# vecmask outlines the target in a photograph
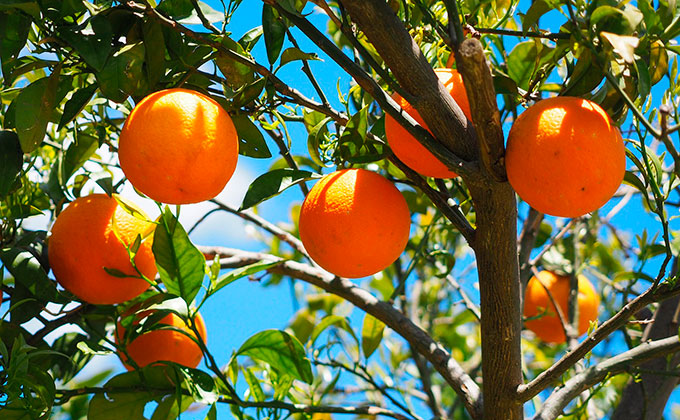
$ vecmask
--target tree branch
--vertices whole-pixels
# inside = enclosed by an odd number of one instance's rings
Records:
[[[473,419],[480,419],[480,390],[478,386],[441,345],[436,342],[424,331],[391,305],[386,302],[378,300],[375,296],[346,279],[337,277],[323,270],[304,264],[292,261],[285,261],[278,257],[270,254],[252,252],[220,247],[208,247],[202,246],[198,248],[206,255],[220,255],[220,260],[223,268],[235,268],[261,261],[281,261],[281,264],[271,268],[270,272],[280,274],[301,280],[318,287],[328,292],[341,297],[383,322],[406,340],[433,365],[455,392],[460,396]]]
[[[620,354],[585,370],[581,373],[574,376],[547,398],[535,416],[533,420],[554,420],[561,414],[564,407],[582,392],[605,379],[625,371],[631,367],[653,358],[661,357],[680,350],[680,341],[676,335],[665,339],[643,343],[630,350]]]
[[[448,149],[465,161],[475,160],[477,156],[476,137],[474,129],[451,96],[439,82],[427,59],[399,19],[386,2],[379,0],[340,0],[352,19],[366,36],[391,70],[400,85],[411,95],[410,102],[419,112],[436,138]]]
[[[480,41],[472,37],[462,42],[456,54],[459,65],[458,67],[463,77],[465,87],[470,103],[472,118],[476,128],[479,140],[481,160],[489,174],[498,182],[507,182],[504,157],[505,153],[504,138],[491,72],[487,64],[483,47]]]
[[[533,397],[555,381],[570,368],[581,359],[599,343],[614,331],[626,324],[629,318],[634,315],[641,309],[650,304],[680,294],[680,285],[664,283],[655,288],[651,287],[634,299],[629,302],[617,313],[601,325],[572,351],[566,354],[549,368],[541,373],[529,383],[518,387],[517,396],[522,401],[526,401]]]

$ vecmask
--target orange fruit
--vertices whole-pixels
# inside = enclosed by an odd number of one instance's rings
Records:
[[[51,268],[58,283],[82,300],[94,304],[114,304],[126,301],[139,295],[149,287],[149,283],[143,279],[139,278],[130,261],[126,246],[132,246],[138,234],[144,237],[155,227],[153,223],[141,220],[131,215],[122,208],[115,199],[104,194],[94,194],[74,200],[60,213],[51,229],[51,235],[48,241],[48,255]],[[136,266],[148,278],[153,279],[157,272],[151,248],[151,239],[142,242],[135,257]],[[106,272],[104,268],[113,269],[132,277],[117,277]]]
[[[115,340],[117,345],[124,347],[128,355],[140,368],[159,361],[171,361],[192,368],[196,368],[202,359],[202,352],[198,344],[188,336],[178,331],[157,329],[143,333],[130,341],[125,338],[126,331],[119,322],[116,332]],[[188,333],[191,337],[196,338],[195,334],[185,322],[173,312],[158,321],[158,324],[168,325]],[[207,334],[203,318],[197,312],[194,320],[200,336],[205,343]],[[133,324],[137,325],[143,320],[153,314],[154,310],[146,310],[136,315]],[[133,366],[129,362],[124,353],[120,352],[119,357],[128,370],[133,370]],[[125,316],[135,311],[137,307],[134,307],[122,315]]]
[[[387,142],[396,156],[410,168],[422,175],[437,178],[454,178],[458,175],[449,169],[418,141],[390,115],[385,114],[385,129]],[[456,70],[448,68],[439,68],[434,70],[441,83],[446,87],[467,118],[471,119],[470,107],[461,75]],[[400,106],[424,128],[428,128],[418,111],[396,93],[391,96]]]
[[[570,277],[561,275],[548,271],[541,271],[538,278],[534,276],[530,279],[525,293],[524,308],[524,316],[528,318],[543,314],[541,317],[525,322],[525,326],[536,334],[541,340],[551,343],[564,343],[566,339],[556,308],[552,303],[546,289],[549,291],[564,316],[568,321],[568,298],[570,290]],[[578,332],[580,336],[588,330],[590,322],[597,319],[600,299],[593,286],[585,276],[578,275]]]
[[[134,187],[156,201],[173,204],[195,203],[211,199],[221,192],[233,174],[237,163],[239,146],[237,132],[229,115],[214,99],[195,91],[177,88],[159,91],[149,95],[139,102],[127,118],[119,138],[119,159],[122,170]]]
[[[410,226],[410,213],[404,197],[395,186],[379,174],[363,169],[345,169],[326,175],[316,183],[303,202],[299,218],[299,227],[300,237],[311,258],[324,269],[338,276],[353,278],[369,276],[386,268],[400,256],[408,242]]]
[[[625,169],[625,149],[621,134],[605,111],[593,102],[577,97],[555,97],[540,101],[523,112],[513,124],[508,137],[506,153],[506,165],[508,180],[519,196],[536,210],[553,216],[578,217],[602,207],[613,195],[623,180]]]

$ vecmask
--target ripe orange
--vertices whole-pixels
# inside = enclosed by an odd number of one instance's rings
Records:
[[[387,141],[394,154],[409,167],[422,175],[437,178],[454,178],[458,175],[449,169],[418,141],[390,115],[386,114],[385,119],[385,129]],[[434,70],[441,83],[445,86],[460,107],[467,118],[471,120],[471,114],[467,96],[461,75],[456,70],[448,68],[439,68]],[[424,128],[428,128],[418,111],[396,93],[391,96],[400,106]]]
[[[125,335],[126,330],[119,323],[116,333],[115,340],[117,344],[125,348],[128,355],[140,368],[158,361],[171,361],[192,368],[196,368],[202,359],[202,352],[199,346],[188,336],[180,332],[171,330],[157,329],[144,333],[127,342]],[[178,316],[170,313],[157,323],[171,326],[186,332],[196,339],[195,334],[185,322]],[[205,343],[207,333],[203,319],[198,312],[194,319],[199,334]],[[133,323],[137,325],[143,320],[153,314],[152,310],[139,312]],[[122,351],[119,356],[128,370],[133,370],[133,366],[129,363]],[[134,312],[134,307],[124,315]]]
[[[409,238],[410,220],[410,213],[404,197],[396,187],[379,174],[363,169],[345,169],[326,175],[316,183],[306,198],[300,211],[299,222],[300,238],[313,260],[326,270],[338,276],[356,278],[368,276],[384,269],[394,262],[404,250]]]
[[[195,91],[177,88],[159,91],[149,95],[139,102],[128,117],[120,134],[118,151],[121,168],[134,187],[156,201],[173,204],[195,203],[211,199],[221,192],[233,174],[237,164],[239,144],[236,130],[228,113],[214,99]]]
[[[146,236],[155,227],[153,223],[138,219],[125,211],[114,198],[101,194],[93,194],[75,200],[59,214],[51,230],[51,235],[48,242],[48,255],[51,268],[59,284],[82,300],[94,304],[112,304],[124,302],[137,296],[146,290],[150,284],[141,278],[125,277],[117,277],[106,272],[104,268],[114,269],[127,275],[134,276],[138,275],[130,262],[126,247],[132,245],[138,235]],[[135,257],[135,262],[140,271],[148,278],[154,279],[157,271],[151,248],[151,240],[147,239],[143,241]]]
[[[525,322],[525,327],[532,331],[543,341],[553,343],[562,343],[566,341],[566,337],[556,309],[546,291],[548,290],[568,321],[568,299],[570,288],[570,277],[547,271],[541,271],[538,278],[534,276],[530,279],[525,293],[524,310],[524,317],[533,317],[541,314],[545,314],[539,318]],[[580,336],[588,330],[590,321],[597,320],[600,299],[593,286],[585,276],[578,275],[578,315],[579,321],[578,332]]]
[[[521,198],[537,210],[550,215],[566,217],[577,217],[598,209],[612,197],[623,180],[625,169],[625,149],[621,134],[605,111],[592,101],[574,97],[554,97],[539,102],[524,111],[514,123],[508,137],[506,153],[506,165],[509,182]]]

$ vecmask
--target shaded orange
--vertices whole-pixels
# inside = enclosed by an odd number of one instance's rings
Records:
[[[526,328],[534,332],[541,340],[551,343],[563,343],[567,340],[556,309],[552,303],[546,289],[549,291],[564,316],[568,321],[568,298],[570,290],[570,277],[547,271],[541,271],[538,278],[534,275],[530,280],[525,291],[524,310],[524,316],[528,318],[544,314],[539,318],[525,322]],[[578,275],[578,332],[580,336],[587,331],[591,321],[597,320],[600,301],[599,297],[590,281],[584,275]]]
[[[171,361],[192,368],[196,368],[202,359],[202,351],[196,342],[182,332],[170,330],[159,329],[146,332],[136,337],[131,341],[126,343],[125,336],[126,330],[119,323],[115,338],[116,344],[123,346],[129,356],[140,368],[159,361]],[[185,332],[195,339],[195,334],[187,324],[176,314],[171,313],[160,320],[158,324],[172,326]],[[202,316],[197,312],[194,319],[197,330],[205,343],[207,333]],[[137,325],[143,320],[153,314],[152,310],[139,312],[133,323]],[[129,371],[134,369],[122,351],[118,356]],[[128,312],[133,312],[135,307]]]
[[[134,187],[156,201],[173,204],[195,203],[211,199],[221,192],[233,174],[237,163],[239,146],[237,132],[229,115],[214,99],[195,91],[177,88],[159,91],[149,95],[139,102],[127,118],[120,135],[118,152],[121,168]]]
[[[48,242],[48,255],[51,268],[59,284],[82,300],[94,304],[114,304],[123,302],[138,296],[148,288],[149,284],[144,279],[129,277],[117,277],[105,272],[104,267],[117,270],[131,276],[138,276],[130,261],[126,246],[132,245],[138,234],[144,237],[154,227],[153,223],[138,219],[125,211],[115,199],[104,194],[95,194],[75,199],[60,213],[51,229],[51,235]],[[140,271],[148,278],[153,279],[157,272],[151,248],[151,239],[143,241],[135,257],[135,262]],[[114,231],[114,225],[118,235]]]
[[[454,178],[458,175],[449,169],[424,146],[392,117],[386,113],[385,118],[385,129],[387,142],[396,156],[410,168],[422,175],[437,178]],[[471,112],[462,77],[456,70],[448,68],[439,68],[434,70],[439,80],[449,92],[468,119],[471,119]],[[400,106],[424,128],[428,128],[418,111],[396,93],[391,96]]]
[[[410,222],[410,213],[404,197],[395,186],[379,174],[363,169],[345,169],[326,175],[316,183],[306,198],[300,211],[299,224],[300,237],[307,251],[314,261],[329,272],[342,277],[357,278],[368,276],[384,269],[394,262],[404,250],[409,238]]]
[[[514,123],[509,134],[506,152],[506,168],[509,181],[519,196],[538,211],[554,216],[577,217],[597,209],[603,205],[613,196],[623,179],[625,171],[625,149],[621,134],[604,110],[593,102],[577,97],[555,97],[540,101],[523,112]]]

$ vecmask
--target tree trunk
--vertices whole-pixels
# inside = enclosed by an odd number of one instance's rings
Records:
[[[517,235],[516,226],[517,215],[515,193],[507,183],[497,183],[489,180],[487,185],[470,185],[476,213],[477,230],[474,247],[476,252],[481,302],[481,322],[483,390],[483,418],[490,420],[515,420],[523,418],[522,404],[516,400],[516,389],[522,382],[520,337],[521,327],[520,286],[516,239]]]

